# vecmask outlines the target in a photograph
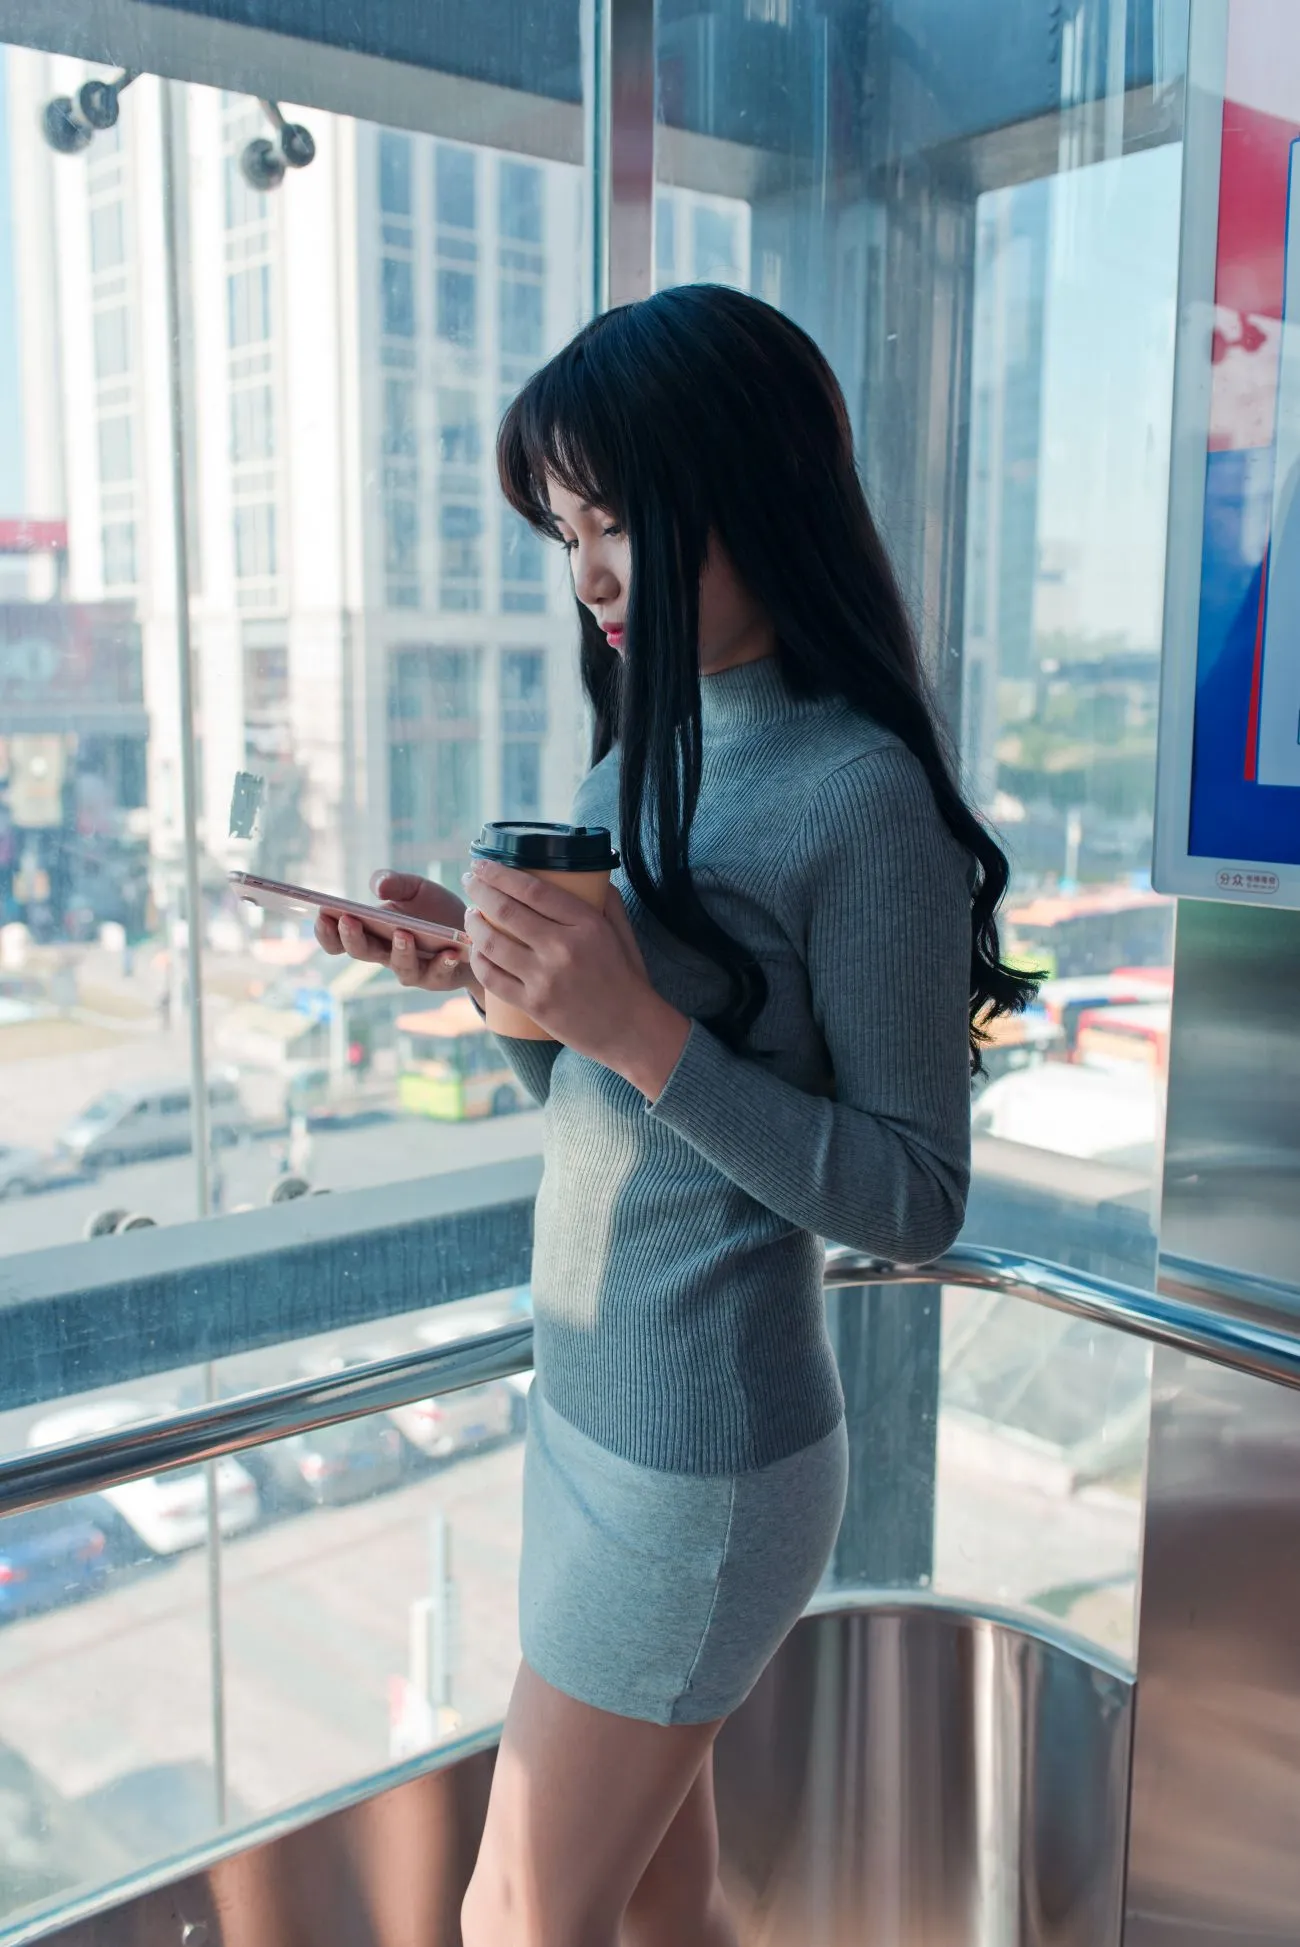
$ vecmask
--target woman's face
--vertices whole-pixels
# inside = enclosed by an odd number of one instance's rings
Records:
[[[590,506],[552,478],[548,482],[548,498],[569,557],[575,591],[619,654],[624,654],[624,631],[631,569],[630,546],[626,534],[607,511]],[[715,541],[711,544],[700,582],[700,673],[714,673],[771,654],[775,645],[772,624],[738,578],[729,558]]]

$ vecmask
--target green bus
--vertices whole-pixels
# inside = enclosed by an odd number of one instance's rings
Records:
[[[531,1104],[468,996],[460,993],[436,1008],[400,1016],[395,1023],[398,1042],[398,1098],[402,1110],[439,1120],[455,1121],[512,1113]]]

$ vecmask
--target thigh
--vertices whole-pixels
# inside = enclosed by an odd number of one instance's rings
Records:
[[[482,1846],[463,1914],[466,1947],[615,1947],[622,1914],[685,1800],[716,1735],[718,1724],[662,1725],[616,1715],[571,1698],[547,1684],[525,1662],[516,1681],[499,1749]]]
[[[622,1947],[640,1947],[640,1943],[683,1942],[699,1939],[709,1918],[719,1904],[719,1843],[713,1775],[713,1752],[710,1746],[679,1808],[636,1887],[626,1910]],[[722,1919],[718,1916],[714,1931],[721,1936]]]

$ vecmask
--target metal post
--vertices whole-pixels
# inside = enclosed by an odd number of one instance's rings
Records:
[[[609,124],[610,39],[609,0],[582,0],[585,90],[584,115],[586,157],[589,168],[591,239],[589,310],[594,317],[608,306],[609,221],[610,213],[609,182],[610,129]]]
[[[654,250],[656,42],[654,0],[598,0],[597,19],[607,14],[608,78],[608,164],[604,180],[608,240],[605,302],[612,307],[646,298],[653,289]],[[597,71],[601,45],[597,40]]]
[[[178,148],[174,90],[181,84],[160,79],[161,171],[166,319],[171,430],[174,587],[178,667],[189,1004],[188,1013],[196,1201],[200,1217],[210,1215],[209,1133],[203,1022],[201,889],[197,838],[198,786],[194,728],[185,449],[185,410],[181,337],[180,264],[177,182],[184,179]],[[217,1823],[224,1824],[227,1816],[226,1749],[218,1460],[206,1465],[207,1507],[207,1578],[214,1793]],[[215,1369],[205,1366],[205,1390],[209,1400],[215,1397]]]
[[[186,490],[184,395],[181,331],[179,236],[176,182],[180,174],[172,83],[161,81],[164,270],[171,426],[173,544],[179,693],[183,828],[183,852],[189,988],[189,1031],[196,1194],[199,1216],[209,1214],[209,1137],[203,1025],[201,888],[197,833],[198,787],[194,726]]]

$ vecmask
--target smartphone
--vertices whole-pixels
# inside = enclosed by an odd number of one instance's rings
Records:
[[[471,944],[468,936],[456,928],[401,913],[389,908],[241,872],[228,873],[229,882],[240,897],[270,912],[296,916],[322,914],[335,919],[345,915],[359,920],[370,934],[389,943],[398,929],[413,936],[418,951],[429,957],[453,947],[468,951]]]

